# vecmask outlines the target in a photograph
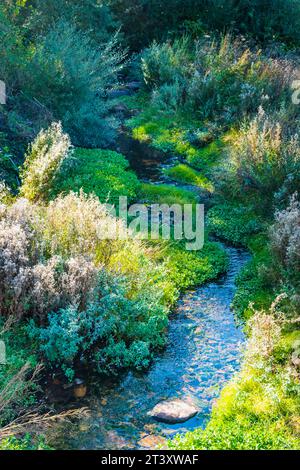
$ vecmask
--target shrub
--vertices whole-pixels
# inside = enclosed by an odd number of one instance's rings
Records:
[[[139,240],[134,238],[122,221],[108,214],[106,206],[101,204],[96,196],[71,193],[64,197],[59,197],[46,207],[34,205],[25,200],[19,200],[11,206],[2,206],[0,213],[0,239],[1,313],[5,315],[13,314],[20,317],[30,313],[42,320],[49,311],[64,307],[73,300],[82,307],[89,299],[89,292],[93,290],[95,278],[99,269],[104,265],[110,272],[127,274],[133,289],[141,272],[147,280],[146,284],[153,285],[165,295],[164,302],[168,304],[174,302],[174,290],[165,277],[165,267],[157,264],[157,250],[148,248]],[[109,236],[111,228],[115,228],[119,238]]]
[[[114,139],[116,123],[109,114],[110,107],[106,95],[107,90],[114,87],[117,82],[117,74],[122,68],[121,62],[125,59],[124,54],[117,45],[117,37],[113,36],[108,42],[97,47],[91,42],[86,33],[79,32],[76,27],[64,20],[60,20],[46,34],[38,39],[30,59],[25,66],[25,75],[24,92],[38,99],[41,104],[49,110],[55,120],[60,120],[76,145],[83,145],[87,147],[106,146]]]
[[[188,65],[187,63],[190,56],[189,46],[190,46],[188,38],[184,38],[174,41],[174,44],[168,43],[158,44],[155,42],[147,49],[143,52],[142,61],[142,68],[145,84],[151,89],[160,87],[162,85],[175,83],[183,79]]]
[[[82,189],[86,194],[93,193],[104,203],[117,204],[119,196],[127,196],[130,202],[136,199],[140,184],[135,174],[129,170],[129,164],[123,155],[113,151],[96,149],[90,150],[77,148],[74,152],[71,164],[69,159],[62,167],[54,183],[52,193],[52,197],[60,193],[66,194],[71,191],[78,192]]]
[[[146,84],[152,91],[152,103],[159,112],[174,117],[174,115],[184,115],[202,120],[206,119],[215,120],[224,126],[231,125],[250,113],[255,113],[261,104],[274,108],[280,109],[282,103],[290,104],[290,92],[289,87],[291,76],[295,75],[295,67],[285,59],[271,59],[262,55],[261,51],[250,50],[241,39],[233,39],[230,35],[226,35],[217,40],[199,39],[194,47],[185,39],[173,43],[168,42],[160,45],[155,43],[142,54],[142,67]]]
[[[101,373],[115,373],[119,368],[134,367],[138,369],[148,366],[152,356],[152,350],[164,344],[164,334],[167,323],[166,311],[162,305],[160,292],[144,285],[142,295],[137,284],[136,292],[132,293],[130,283],[124,278],[116,278],[104,270],[100,271],[94,300],[83,309],[74,303],[56,313],[51,313],[48,318],[48,325],[44,328],[38,328],[32,322],[29,328],[30,335],[39,339],[40,348],[52,367],[62,367],[68,377],[72,380],[74,367],[79,362],[86,361]]]
[[[42,130],[33,143],[30,148],[25,160],[22,176],[22,180],[21,195],[34,202],[39,201],[44,201],[48,199],[55,177],[64,159],[68,156],[71,147],[71,143],[68,135],[64,134],[60,123],[53,123],[48,130]]]

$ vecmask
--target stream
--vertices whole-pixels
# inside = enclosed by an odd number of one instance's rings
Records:
[[[175,312],[171,315],[168,332],[167,346],[161,354],[157,355],[150,369],[143,373],[127,372],[115,378],[97,380],[92,386],[92,393],[79,406],[89,406],[90,414],[73,424],[65,425],[55,430],[55,434],[49,442],[58,449],[103,449],[107,450],[124,449],[145,449],[153,448],[157,445],[164,445],[164,441],[178,433],[182,433],[205,425],[209,419],[212,407],[221,390],[239,368],[243,345],[245,340],[241,325],[238,325],[230,308],[235,292],[235,278],[250,256],[245,250],[224,246],[229,256],[229,268],[227,274],[216,281],[185,293],[179,301]],[[125,154],[139,177],[145,181],[171,183],[162,176],[162,168],[170,163],[172,157],[164,157],[158,152],[145,145],[124,137],[120,143],[118,150]],[[158,423],[146,414],[161,400],[180,398],[195,405],[200,410],[196,416],[183,424],[174,425]]]

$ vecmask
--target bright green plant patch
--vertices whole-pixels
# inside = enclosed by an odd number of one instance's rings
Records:
[[[36,351],[36,345],[29,338],[26,332],[26,327],[20,325],[10,329],[1,334],[0,340],[4,341],[6,350],[6,364],[0,366],[0,384],[1,406],[0,427],[9,423],[12,419],[16,418],[20,410],[33,405],[36,401],[36,396],[37,386],[36,382],[29,380],[38,362]],[[4,319],[0,319],[0,331],[4,326],[5,322]]]

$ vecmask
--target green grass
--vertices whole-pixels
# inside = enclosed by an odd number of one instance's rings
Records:
[[[212,183],[204,176],[189,166],[185,164],[179,164],[173,167],[172,167],[165,170],[165,174],[175,181],[185,184],[194,185],[211,193],[214,189]]]
[[[0,426],[6,425],[17,416],[21,409],[29,407],[36,403],[36,393],[38,388],[36,383],[26,381],[31,377],[34,369],[38,362],[36,351],[36,345],[29,338],[26,332],[26,326],[18,325],[10,328],[0,335],[0,339],[5,342],[6,352],[6,365],[0,365],[0,395],[4,396],[3,392],[9,383],[10,384],[8,396],[5,392],[5,397],[9,399],[5,401],[7,404],[1,412],[0,421]],[[19,380],[14,380],[17,376],[19,372],[25,365],[29,365],[27,371]],[[4,319],[0,319],[0,332],[5,324]]]
[[[77,148],[74,153],[74,158],[71,164],[67,161],[56,180],[52,195],[54,197],[59,193],[67,193],[71,191],[78,192],[82,189],[87,194],[92,193],[96,194],[102,202],[117,204],[119,196],[127,196],[130,202],[136,199],[140,184],[135,174],[129,170],[129,164],[124,156],[114,151],[97,149],[87,149]]]

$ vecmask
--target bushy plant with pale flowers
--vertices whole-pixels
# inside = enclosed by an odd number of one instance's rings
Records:
[[[71,148],[71,142],[69,136],[63,132],[62,127],[60,123],[53,123],[46,131],[42,129],[30,147],[26,157],[22,173],[22,178],[21,195],[29,200],[34,202],[47,200],[55,177],[64,159],[69,155]]]

